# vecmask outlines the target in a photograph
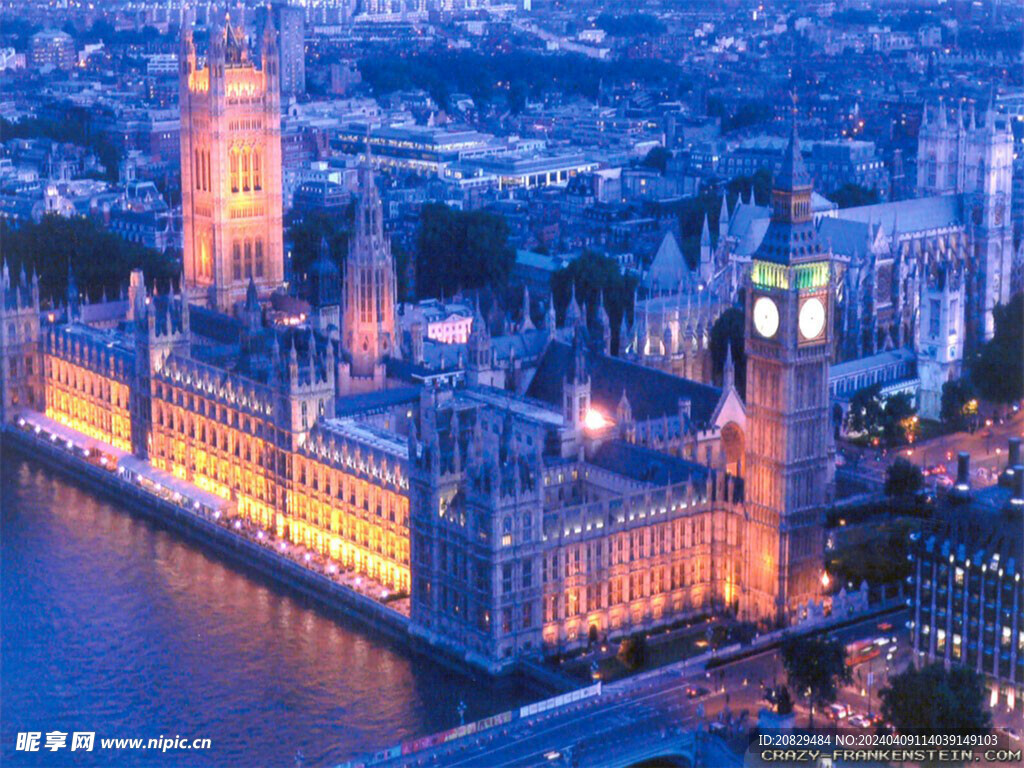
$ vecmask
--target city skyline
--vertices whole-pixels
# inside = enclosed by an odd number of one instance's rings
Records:
[[[983,734],[986,765],[1013,759],[1024,692],[1022,423],[1024,266],[1024,13],[1006,4],[730,3],[710,10],[683,0],[640,11],[617,5],[393,3],[65,8],[61,31],[33,5],[0,10],[13,23],[0,38],[0,76],[12,89],[0,135],[0,434],[21,467],[44,466],[196,541],[197,545],[419,656],[499,685],[475,720],[461,698],[430,730],[374,726],[376,739],[330,757],[332,765],[494,764],[637,765],[648,759],[719,766],[771,759],[772,734],[816,731],[842,749],[832,727]],[[149,750],[211,750],[194,764],[260,763],[224,733],[168,736],[165,725]],[[19,717],[3,748],[14,764],[28,753],[87,741]],[[919,705],[948,694],[965,703],[956,720]],[[497,680],[526,682],[541,695],[504,697]],[[5,589],[5,609],[30,625],[31,608]],[[101,752],[135,748],[93,731]],[[603,757],[585,722],[613,736]],[[355,713],[322,730],[363,727]],[[5,492],[23,499],[24,468]],[[272,664],[278,639],[267,635],[263,652]]]

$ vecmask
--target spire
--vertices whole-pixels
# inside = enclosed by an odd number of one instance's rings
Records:
[[[727,190],[723,191],[722,200],[718,225],[718,233],[720,239],[726,237],[728,232],[729,218],[729,213],[727,199]]]
[[[246,295],[245,308],[247,312],[260,311],[257,289],[252,275],[250,275],[249,282],[247,288]]]
[[[811,186],[811,179],[805,167],[800,149],[797,131],[796,110],[794,106],[789,142],[785,151],[782,164],[774,183],[775,188],[790,191]]]
[[[703,253],[705,246],[710,249],[711,241],[707,212],[704,215],[700,242],[702,253]]]
[[[578,324],[581,320],[581,311],[576,296],[576,285],[574,280],[571,286],[571,297],[566,309],[565,318],[565,326],[572,327]]]
[[[723,389],[728,390],[734,387],[735,383],[735,377],[734,362],[730,338],[727,342],[725,358],[723,365]]]
[[[610,328],[610,319],[605,306],[603,287],[599,293],[599,303],[597,313],[597,319],[602,329],[606,329]]]
[[[521,331],[533,330],[535,327],[532,321],[530,313],[530,298],[528,286],[524,285],[521,315]]]

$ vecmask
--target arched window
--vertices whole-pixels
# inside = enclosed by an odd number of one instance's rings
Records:
[[[195,180],[195,188],[198,190],[202,189],[202,170],[201,166],[200,153],[197,148],[194,152]]]
[[[251,157],[252,173],[252,186],[253,190],[257,191],[261,190],[262,186],[260,159],[260,154],[258,148],[253,148]]]
[[[229,168],[231,189],[232,193],[236,193],[240,190],[239,177],[239,160],[237,148],[233,147],[229,153]]]
[[[264,275],[264,251],[262,238],[255,241],[255,276],[261,279]]]
[[[253,272],[252,255],[252,240],[246,240],[244,246],[244,274],[246,278],[252,277]]]
[[[241,182],[242,191],[250,191],[251,187],[250,170],[250,151],[248,147],[243,147],[242,151],[241,166]]]
[[[241,280],[242,276],[241,267],[241,246],[236,240],[232,245],[232,273],[234,281]]]

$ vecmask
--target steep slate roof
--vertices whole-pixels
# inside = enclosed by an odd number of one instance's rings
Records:
[[[964,223],[964,219],[960,196],[956,195],[942,195],[843,209],[838,211],[838,218],[856,221],[880,223],[887,232],[906,233],[957,226]]]
[[[827,217],[822,219],[819,224],[818,231],[819,242],[826,250],[831,249],[835,254],[849,256],[861,255],[867,252],[869,240],[869,222]]]
[[[624,389],[630,402],[634,418],[641,421],[677,415],[679,400],[691,400],[691,421],[702,426],[709,422],[722,394],[720,388],[685,379],[658,370],[589,351],[587,361],[591,382],[591,402],[607,414],[614,415]],[[526,393],[530,397],[561,407],[563,381],[572,369],[572,346],[561,342],[552,342],[541,358],[536,372]]]
[[[663,485],[690,480],[704,482],[709,471],[702,465],[638,445],[619,440],[612,440],[601,444],[589,460],[591,464],[638,481]]]
[[[690,269],[672,232],[666,232],[644,279],[644,288],[649,292],[654,292],[660,290],[676,290],[680,282],[690,277]]]

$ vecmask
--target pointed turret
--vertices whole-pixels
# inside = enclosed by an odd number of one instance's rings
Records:
[[[723,191],[722,200],[719,217],[718,228],[718,235],[720,239],[726,237],[728,232],[730,214],[729,213],[727,199],[728,195],[727,191]]]
[[[582,314],[576,296],[576,285],[574,281],[571,286],[571,296],[566,308],[565,317],[565,326],[571,328],[580,324],[583,319]]]
[[[727,343],[725,358],[723,365],[723,389],[728,390],[735,387],[735,372],[733,356],[731,344],[731,338]]]
[[[520,327],[521,331],[525,331],[534,330],[535,328],[531,318],[530,309],[530,297],[528,287],[524,285],[522,306],[521,313],[521,322]]]

